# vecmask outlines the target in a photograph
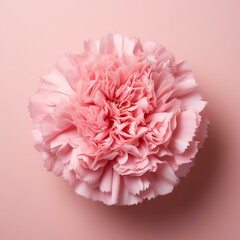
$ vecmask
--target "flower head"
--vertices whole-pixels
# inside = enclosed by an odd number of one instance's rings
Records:
[[[80,55],[66,55],[59,59],[54,69],[43,77],[39,90],[31,99],[29,108],[34,122],[34,136],[36,140],[36,148],[42,153],[42,157],[48,170],[62,176],[74,185],[75,190],[78,194],[94,200],[99,200],[108,205],[116,204],[121,205],[128,205],[135,204],[143,200],[170,193],[179,180],[180,176],[185,175],[191,166],[198,149],[202,144],[206,136],[207,120],[202,113],[207,103],[201,97],[198,86],[190,70],[184,61],[176,62],[172,54],[159,44],[152,42],[141,43],[138,38],[127,38],[117,34],[111,34],[99,40],[89,40],[84,43],[85,52]]]

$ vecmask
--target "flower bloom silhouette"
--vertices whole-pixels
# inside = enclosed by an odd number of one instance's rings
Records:
[[[206,138],[207,120],[203,113],[206,103],[202,98],[197,84],[190,70],[184,61],[176,62],[174,56],[161,45],[153,42],[141,43],[138,38],[129,38],[116,34],[111,34],[99,40],[89,40],[84,43],[84,52],[80,55],[66,55],[60,58],[53,70],[43,77],[38,91],[31,97],[29,108],[34,124],[33,134],[36,142],[36,147],[41,154],[47,169],[68,180],[73,186],[77,194],[95,200],[101,201],[108,205],[132,205],[157,196],[170,193],[179,181],[179,177],[186,175],[193,163],[194,157]]]

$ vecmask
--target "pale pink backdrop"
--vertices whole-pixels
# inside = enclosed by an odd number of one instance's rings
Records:
[[[0,135],[1,160],[0,171],[0,240],[7,240],[76,240],[104,240],[144,239],[185,240],[236,240],[240,239],[240,120],[239,112],[240,94],[240,0],[165,0],[132,0],[104,0],[100,1],[62,0],[14,0],[0,0]],[[211,122],[209,137],[204,148],[198,156],[196,165],[192,170],[188,178],[183,179],[181,183],[172,194],[132,207],[110,207],[76,196],[66,182],[45,170],[38,154],[34,149],[31,133],[32,124],[27,109],[28,98],[37,88],[40,75],[51,68],[58,57],[64,53],[79,53],[82,49],[82,41],[90,37],[97,38],[105,35],[109,32],[118,32],[128,36],[137,35],[143,40],[154,40],[160,42],[175,53],[177,59],[185,58],[194,71],[205,97],[209,102],[208,110]]]

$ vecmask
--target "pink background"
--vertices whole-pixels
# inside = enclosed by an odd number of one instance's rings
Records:
[[[100,1],[60,0],[24,0],[18,1],[0,0],[0,107],[1,111],[0,124],[1,167],[0,180],[0,240],[30,239],[39,240],[94,239],[105,240],[140,239],[228,240],[240,239],[240,149],[239,145],[240,127],[239,105],[240,101],[240,68],[239,64],[240,50],[240,0],[180,0],[145,0],[123,1],[104,0]],[[143,40],[154,40],[160,42],[173,52],[178,60],[185,58],[193,69],[205,97],[209,102],[208,110],[211,122],[209,137],[204,148],[197,157],[197,164],[192,170],[188,178],[182,179],[181,183],[172,194],[132,207],[109,207],[77,196],[64,180],[56,177],[44,169],[39,154],[35,151],[31,134],[32,125],[27,109],[28,97],[33,94],[39,84],[39,76],[51,68],[59,56],[66,52],[73,53],[81,52],[83,39],[103,37],[109,32],[118,32],[128,36],[137,35]]]

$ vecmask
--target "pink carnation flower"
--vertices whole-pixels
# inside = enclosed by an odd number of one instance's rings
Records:
[[[80,55],[64,55],[57,63],[55,68],[43,77],[39,90],[31,99],[29,108],[34,124],[34,134],[37,150],[41,152],[46,168],[57,175],[62,176],[72,184],[77,194],[95,200],[101,201],[108,205],[132,205],[157,196],[170,193],[179,181],[179,177],[186,175],[193,163],[193,159],[206,136],[207,120],[202,113],[207,103],[202,99],[197,85],[191,71],[184,61],[176,62],[173,55],[162,46],[153,42],[147,42],[142,44],[138,38],[129,38],[116,34],[111,34],[99,40],[89,40],[84,43],[85,52]]]

